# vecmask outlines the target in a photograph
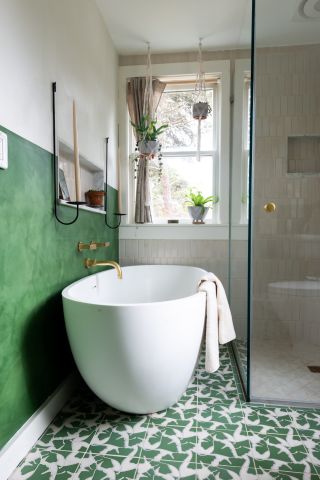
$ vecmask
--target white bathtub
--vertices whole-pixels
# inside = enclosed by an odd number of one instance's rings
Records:
[[[206,272],[199,268],[179,266],[143,266],[123,267],[123,280],[118,279],[115,270],[104,271],[82,279],[65,288],[62,293],[65,320],[69,340],[75,361],[81,374],[89,387],[104,401],[117,409],[132,413],[150,413],[165,409],[175,403],[185,391],[192,376],[196,365],[201,345],[205,319],[205,292],[197,292],[198,281]]]

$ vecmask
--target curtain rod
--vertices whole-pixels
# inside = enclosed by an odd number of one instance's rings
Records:
[[[166,77],[164,78],[160,77],[154,77],[152,78],[157,79],[166,83],[166,84],[173,85],[193,84],[197,83],[196,82],[196,78],[194,79],[178,79],[176,78],[171,80]],[[220,78],[218,77],[208,77],[205,79],[205,83],[218,83],[220,82]],[[130,78],[128,78],[127,81],[130,82]],[[140,77],[136,77],[134,78],[138,78]]]

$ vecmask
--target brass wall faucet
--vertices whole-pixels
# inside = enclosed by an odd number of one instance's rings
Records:
[[[113,261],[101,261],[93,259],[86,258],[84,261],[85,268],[89,268],[103,266],[109,266],[114,267],[117,273],[118,279],[122,279],[122,270],[120,266],[117,262]]]
[[[92,241],[89,243],[78,242],[77,249],[78,251],[89,250],[96,250],[97,248],[104,247],[108,247],[110,246],[110,242],[98,242]]]

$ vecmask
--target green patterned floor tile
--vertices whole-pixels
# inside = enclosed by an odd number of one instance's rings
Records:
[[[243,415],[242,406],[240,402],[236,400],[231,401],[227,401],[222,403],[218,403],[212,407],[209,407],[205,404],[199,404],[197,416],[198,426],[202,427],[206,424],[211,424],[211,429],[215,428],[224,429],[228,429],[233,430],[237,429],[240,424],[243,424]]]
[[[161,480],[159,479],[168,480],[198,480],[198,477],[196,475],[196,465],[192,463],[183,463],[178,462],[164,463],[157,461],[144,458],[140,461],[137,472],[136,480]]]
[[[254,463],[250,458],[233,458],[233,460],[215,459],[214,462],[206,463],[198,459],[197,462],[197,475],[199,480],[257,480],[258,477]]]
[[[106,449],[119,447],[124,448],[132,448],[141,445],[146,435],[149,422],[149,420],[143,417],[141,420],[133,423],[129,422],[122,422],[116,423],[112,426],[110,426],[109,422],[102,424],[98,430],[91,443],[91,447],[96,446],[105,449],[105,453],[108,453]]]
[[[39,453],[38,449],[34,448],[28,453],[28,455],[19,465],[15,470],[11,476],[9,480],[20,480],[24,479],[35,478],[34,475],[36,470],[39,465],[41,460],[41,456]]]
[[[97,455],[87,454],[81,464],[76,474],[72,480],[126,480],[135,479],[139,461],[139,457],[132,456],[132,452],[126,452],[128,453],[122,456],[104,455]]]
[[[210,431],[201,429],[197,429],[197,438],[198,440],[196,450],[197,455],[203,456],[207,455],[211,458],[215,455],[219,455],[219,457],[224,457],[228,458],[248,456],[251,449],[251,445],[246,434],[245,429],[231,432],[225,430],[223,431],[215,431],[217,430]]]
[[[84,454],[65,451],[59,451],[34,448],[30,453],[27,460],[18,468],[10,478],[10,480],[20,480],[24,479],[41,480],[71,480],[79,467]]]
[[[308,453],[301,441],[300,436],[291,435],[285,436],[265,436],[257,437],[256,439],[250,438],[252,446],[251,454],[255,461],[258,471],[260,467],[267,471],[293,471],[299,473],[305,472],[308,473],[312,473],[312,469],[309,468]]]
[[[265,472],[262,474],[258,476],[258,480],[319,480],[319,476],[315,474],[301,473],[297,473],[293,472],[289,473],[285,472],[274,472],[270,471],[272,472]]]
[[[103,416],[102,414],[92,414],[74,413],[68,413],[59,414],[45,432],[40,438],[37,445],[42,448],[50,448],[58,450],[81,451],[89,446],[102,420]]]
[[[157,451],[157,460],[162,462],[162,457],[172,453],[183,454],[189,453],[193,454],[197,443],[197,429],[191,428],[188,426],[184,428],[175,426],[169,427],[162,427],[151,425],[143,442],[143,451],[145,456],[154,458],[153,452]]]
[[[10,480],[68,479],[77,480],[181,479],[194,480],[265,480],[269,479],[286,480],[320,480],[320,411],[313,409],[298,409],[245,403],[236,368],[228,346],[220,346],[220,367],[218,371],[210,374],[204,371],[205,355],[201,354],[199,364],[190,385],[177,403],[166,410],[149,415],[132,415],[121,412],[106,405],[83,384],[75,397],[71,399],[40,439],[36,446],[18,468]]]
[[[99,445],[92,445],[88,448],[87,453],[94,456],[101,456],[105,455],[114,457],[118,456],[122,457],[126,456],[135,457],[140,457],[142,449],[142,442],[132,446],[126,447],[119,446],[113,444],[117,442],[112,438],[110,438],[110,443],[107,443]]]
[[[182,425],[186,422],[191,421],[196,421],[197,409],[197,405],[192,403],[192,404],[181,403],[179,402],[171,407],[163,411],[155,413],[149,415],[150,421],[157,424],[165,426],[178,425]]]
[[[254,462],[250,455],[251,446],[245,434],[239,432],[217,431],[209,432],[205,430],[198,430],[198,441],[196,449],[197,457],[197,467],[209,466],[218,469],[232,470],[228,473],[225,472],[225,476],[230,474],[235,470],[239,472],[242,470],[248,473],[248,469],[253,473],[255,470]],[[224,478],[229,478],[228,475]]]
[[[226,401],[235,399],[240,400],[238,390],[235,383],[233,379],[229,381],[219,382],[208,385],[199,385],[198,394],[198,403],[204,403],[208,406],[212,405]]]
[[[203,464],[199,466],[197,464],[197,480],[257,480],[257,474],[255,468],[249,466],[249,462],[245,462],[240,466],[217,467],[210,465]]]
[[[304,479],[309,480],[312,476],[312,480],[318,475],[314,466],[307,462],[302,462],[288,463],[279,461],[275,462],[270,460],[255,460],[255,464],[259,475],[259,479],[264,477],[269,478],[278,478],[299,479]]]
[[[315,430],[301,429],[297,428],[297,431],[302,438],[308,438],[313,440],[317,443],[319,443],[320,441],[320,429]]]
[[[102,420],[99,425],[98,429],[96,431],[96,436],[102,432],[107,431],[111,429],[132,428],[137,426],[137,428],[142,427],[147,425],[149,421],[149,415],[142,415],[130,414],[110,409],[107,414],[104,415]]]
[[[192,407],[193,403],[195,406],[197,403],[198,388],[198,384],[196,381],[196,384],[191,384],[184,393],[179,400],[179,405],[183,404],[188,408]]]
[[[281,435],[261,435],[257,434],[254,436],[249,436],[252,447],[252,454],[256,460],[273,460],[276,462],[297,463],[306,461],[308,453],[299,436],[291,433],[285,436]],[[268,469],[272,471],[272,468]]]
[[[320,411],[315,409],[290,409],[290,414],[294,420],[295,425],[298,430],[301,431],[301,434],[306,435],[307,432],[314,432],[317,434],[320,430]]]
[[[287,409],[279,407],[261,407],[251,406],[248,404],[243,405],[244,421],[247,429],[258,433],[267,434],[279,433],[280,432],[285,435],[290,431],[296,434],[295,424]]]
[[[89,389],[86,385],[83,385],[80,390],[74,396],[63,408],[60,414],[65,414],[77,412],[83,414],[94,414],[105,413],[106,409],[110,408],[92,392]]]

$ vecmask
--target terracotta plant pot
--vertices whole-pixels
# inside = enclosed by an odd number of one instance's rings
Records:
[[[148,141],[140,141],[138,144],[139,152],[144,155],[154,155],[158,153],[159,149],[159,142],[155,140],[154,141],[150,140]]]
[[[103,191],[89,191],[85,193],[85,195],[87,204],[91,207],[97,208],[99,207],[103,207],[104,205],[104,200],[105,192]]]
[[[188,206],[188,210],[189,214],[193,220],[193,224],[205,224],[204,219],[206,216],[209,210],[209,207],[193,206]]]
[[[206,119],[208,115],[211,111],[211,109],[208,103],[206,102],[198,102],[194,104],[193,105],[193,118],[196,119]]]

